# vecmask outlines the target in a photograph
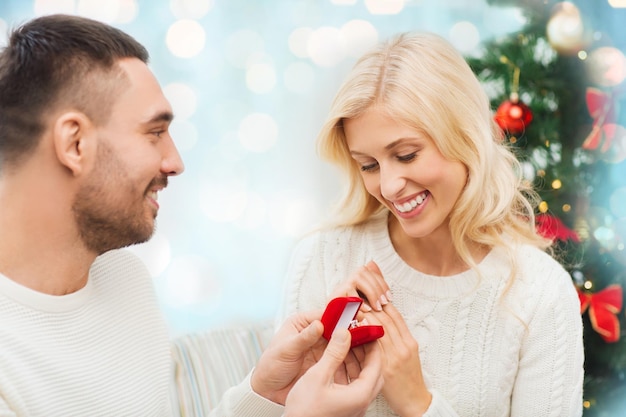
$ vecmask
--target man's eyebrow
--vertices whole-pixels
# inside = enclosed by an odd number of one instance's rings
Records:
[[[158,113],[149,119],[144,122],[145,124],[149,124],[161,122],[166,122],[168,123],[172,121],[174,117],[173,113],[169,111],[164,111],[159,113]]]

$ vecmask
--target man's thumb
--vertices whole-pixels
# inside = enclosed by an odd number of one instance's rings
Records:
[[[334,372],[342,362],[343,363],[350,349],[351,339],[351,335],[347,329],[335,329],[332,335],[329,343],[320,361],[324,363],[330,368],[329,370],[334,373]]]
[[[320,340],[323,331],[323,327],[320,321],[317,320],[309,324],[304,330],[302,330],[297,336],[297,343],[300,349],[303,350],[309,349],[311,347]]]

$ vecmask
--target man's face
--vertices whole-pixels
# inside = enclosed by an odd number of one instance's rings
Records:
[[[73,210],[80,235],[86,247],[98,254],[114,249],[147,241],[153,234],[158,208],[157,193],[166,187],[169,176],[181,173],[184,167],[168,130],[172,117],[172,110],[157,81],[144,63],[136,59],[124,59],[119,63],[127,75],[129,83],[115,100],[108,122],[98,129],[96,161],[78,190],[73,205]]]

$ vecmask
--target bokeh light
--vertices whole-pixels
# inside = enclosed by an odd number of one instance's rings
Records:
[[[288,43],[290,51],[297,57],[302,58],[308,58],[308,41],[313,31],[311,28],[306,27],[302,27],[296,29],[292,31],[288,38]]]
[[[106,1],[96,0],[78,0],[77,4],[76,13],[80,15],[110,23],[116,22],[120,13],[121,7],[121,0],[110,0]]]
[[[340,31],[345,41],[345,49],[349,57],[358,58],[364,53],[375,45],[378,41],[378,32],[371,22],[364,20],[351,20],[341,27]]]
[[[214,0],[170,0],[170,7],[174,16],[179,19],[201,19],[214,7]]]
[[[367,8],[370,13],[376,15],[382,15],[397,14],[401,12],[404,8],[405,4],[405,0],[364,0]]]
[[[119,4],[119,8],[117,17],[114,22],[117,24],[127,24],[133,22],[137,17],[139,11],[139,7],[136,0],[120,0]]]
[[[334,27],[320,27],[313,31],[309,37],[307,51],[310,58],[316,65],[323,67],[331,67],[337,64],[345,58],[346,50],[346,41],[344,36],[340,30]]]
[[[35,0],[33,4],[33,8],[35,15],[45,15],[55,13],[76,14],[112,24],[122,24],[132,22],[136,17],[138,13],[138,5],[136,0],[111,0],[107,1],[93,0]]]
[[[597,85],[607,87],[613,87],[622,83],[626,78],[626,56],[621,51],[614,47],[601,47],[592,51],[586,61],[588,75],[591,81]]]
[[[53,13],[57,13],[74,14],[76,11],[76,0],[35,0],[33,4],[33,9],[36,16],[51,14]]]
[[[615,8],[626,8],[626,0],[608,0],[610,6],[611,6]]]
[[[202,26],[194,20],[186,19],[181,19],[171,25],[167,32],[166,43],[173,55],[183,58],[190,58],[199,54],[205,46],[205,32]]]
[[[478,46],[480,42],[480,36],[478,30],[474,24],[466,21],[462,21],[454,24],[451,29],[449,38],[452,44],[460,51],[465,54],[467,54],[475,50]]]

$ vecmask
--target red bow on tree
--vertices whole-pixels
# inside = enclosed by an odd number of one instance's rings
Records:
[[[601,152],[605,152],[609,149],[614,138],[618,127],[615,123],[616,115],[615,100],[612,94],[604,92],[598,89],[589,87],[586,91],[586,101],[589,114],[594,119],[591,131],[583,143],[582,148],[588,150],[597,150],[602,143]]]
[[[581,315],[588,309],[592,327],[602,338],[606,343],[613,343],[618,341],[620,337],[620,324],[617,315],[622,310],[622,287],[618,284],[613,284],[596,293],[592,293],[584,292],[579,289],[577,290],[581,306]]]
[[[538,214],[536,217],[536,225],[538,233],[543,237],[554,240],[555,239],[562,241],[566,241],[570,239],[575,242],[580,242],[580,239],[577,233],[573,230],[566,227],[560,219],[554,216],[546,214]]]

